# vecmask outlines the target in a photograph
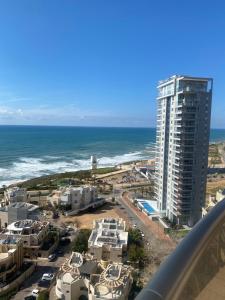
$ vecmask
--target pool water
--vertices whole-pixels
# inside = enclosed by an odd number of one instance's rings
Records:
[[[147,203],[148,202],[141,201],[140,202],[146,211],[150,213],[154,213],[155,211],[152,206]]]

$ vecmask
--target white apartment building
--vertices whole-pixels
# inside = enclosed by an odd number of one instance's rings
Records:
[[[88,241],[88,245],[90,254],[99,261],[103,261],[122,262],[124,254],[127,250],[128,236],[128,232],[125,231],[126,224],[122,219],[106,218],[104,219],[95,220],[93,224],[93,229]]]
[[[40,211],[38,206],[30,203],[24,202],[12,202],[12,203],[6,206],[0,207],[0,228],[7,227],[9,223],[10,224],[16,221],[21,220],[27,219],[38,220]]]
[[[4,202],[8,203],[7,204],[15,202],[26,202],[28,201],[28,197],[27,190],[25,188],[13,187],[12,188],[8,188],[8,189],[4,191]]]
[[[49,197],[49,201],[53,204],[55,203],[55,204],[63,206],[70,206],[70,210],[65,213],[67,215],[74,215],[89,208],[94,208],[99,206],[105,203],[105,199],[101,198],[98,198],[97,188],[93,186],[84,186],[80,187],[71,187],[63,188],[60,190],[52,192],[54,193]]]
[[[105,268],[90,256],[87,255],[83,256],[79,253],[73,252],[71,256],[62,266],[57,276],[56,285],[56,294],[57,298],[65,300],[73,300],[86,299],[91,300],[100,299],[110,299],[127,300],[132,283],[131,268],[122,264],[112,263]]]
[[[192,226],[201,218],[202,212],[202,208],[205,203],[205,198],[208,158],[208,150],[210,127],[210,123],[212,92],[212,79],[208,78],[200,78],[176,75],[159,82],[158,89],[157,106],[157,125],[156,148],[156,163],[155,167],[156,171],[156,196],[158,203],[158,209],[173,222]]]

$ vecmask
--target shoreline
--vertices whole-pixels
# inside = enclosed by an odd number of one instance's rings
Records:
[[[1,190],[5,187],[3,186],[9,187],[18,185],[22,185],[32,181],[39,181],[52,178],[58,177],[65,178],[65,176],[67,176],[79,174],[79,172],[91,172],[91,168],[81,168],[73,171],[57,172],[58,171],[54,172],[48,174],[35,177],[33,177],[22,180],[18,179],[17,181],[16,179],[11,181],[9,179],[10,184],[1,184],[0,189]],[[223,161],[225,157],[225,140],[221,140],[219,141],[210,142],[209,145],[209,162],[208,167],[211,168],[219,168],[223,167]],[[119,171],[119,168],[127,168],[134,164],[150,162],[154,161],[155,160],[152,156],[152,158],[146,159],[146,158],[127,161],[126,161],[119,163],[111,164],[103,166],[99,166],[97,170],[103,170],[107,168],[117,168]],[[222,163],[211,163],[210,160],[214,156],[210,156],[210,147],[216,146],[215,145],[219,146],[223,146],[224,144],[224,152],[223,150],[221,154],[221,148],[217,155],[221,158]],[[3,180],[3,182],[7,182],[7,180]]]
[[[86,175],[86,178],[91,178],[92,171],[89,167],[88,169],[80,169],[80,170],[56,173],[46,175],[35,177],[28,179],[15,181],[8,185],[4,185],[8,188],[9,187],[18,186],[22,186],[33,182],[34,185],[38,185],[42,181],[60,180],[72,178],[76,178],[76,176],[80,177],[80,174]],[[110,176],[113,176],[114,174],[126,172],[132,169],[133,166],[137,164],[141,164],[149,162],[151,163],[155,161],[152,157],[152,159],[134,160],[114,165],[110,165],[106,167],[101,167],[97,168],[96,178],[99,179]],[[4,189],[4,188],[3,184],[0,188],[0,191]],[[110,170],[106,173],[103,172],[106,171]]]

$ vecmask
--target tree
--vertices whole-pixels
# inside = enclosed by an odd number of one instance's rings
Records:
[[[81,252],[79,253],[86,252],[87,252],[88,248],[88,240],[91,233],[91,230],[87,229],[81,229],[78,234],[76,238],[74,240],[72,244],[72,251],[77,252]]]
[[[38,296],[37,300],[48,300],[49,298],[49,292],[45,290],[43,292],[42,290]]]
[[[142,238],[141,233],[139,229],[136,229],[130,228],[128,232],[128,243],[130,244],[134,244],[140,246],[141,246],[142,242]]]
[[[139,262],[144,259],[145,255],[144,250],[144,248],[136,245],[135,244],[131,244],[128,251],[128,256],[129,260],[133,262],[137,262],[137,261]]]

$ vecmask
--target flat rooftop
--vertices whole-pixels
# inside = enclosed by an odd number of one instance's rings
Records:
[[[111,245],[112,247],[116,247],[120,248],[127,244],[128,240],[128,232],[125,231],[125,225],[124,220],[122,225],[121,225],[120,221],[118,226],[118,220],[116,219],[103,219],[95,222],[95,226],[89,238],[89,246],[96,246],[100,247],[104,245]]]

